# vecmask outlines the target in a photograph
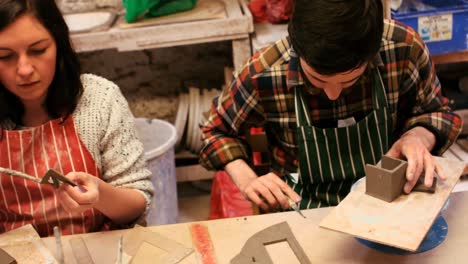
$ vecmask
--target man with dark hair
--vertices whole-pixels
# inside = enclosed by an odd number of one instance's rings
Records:
[[[200,163],[208,169],[226,170],[245,197],[266,211],[289,207],[288,198],[300,203],[301,209],[335,205],[345,197],[354,182],[365,175],[364,165],[377,163],[384,155],[408,160],[407,180],[403,191],[410,192],[420,176],[425,178],[425,185],[431,186],[436,171],[443,180],[443,174],[431,155],[440,155],[452,144],[460,132],[461,119],[451,112],[446,98],[441,95],[441,87],[425,44],[414,30],[396,21],[384,20],[381,0],[296,0],[292,18],[289,25],[289,36],[255,54],[236,75],[233,81],[213,103],[208,121],[202,127],[205,145],[201,153]],[[272,158],[271,172],[260,177],[249,167],[249,149],[242,136],[252,127],[262,126],[266,133]]]

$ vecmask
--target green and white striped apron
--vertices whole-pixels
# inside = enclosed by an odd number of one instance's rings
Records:
[[[300,209],[314,208],[337,205],[349,192],[352,184],[357,180],[365,175],[364,165],[368,163],[376,164],[387,151],[391,142],[392,123],[384,87],[378,68],[374,67],[372,71],[372,85],[373,111],[364,118],[351,126],[321,129],[313,126],[309,108],[303,97],[303,89],[295,88],[295,104],[298,127],[299,163],[299,176],[296,181],[289,175],[284,179],[302,198]]]

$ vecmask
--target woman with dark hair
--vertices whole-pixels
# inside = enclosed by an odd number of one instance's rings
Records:
[[[440,85],[427,49],[420,37],[413,29],[396,21],[383,19],[382,0],[295,0],[293,13],[288,27],[289,35],[257,53],[236,73],[233,81],[213,103],[210,116],[202,128],[205,145],[201,152],[200,163],[209,169],[225,169],[245,197],[266,211],[289,208],[288,198],[299,202],[302,209],[336,205],[346,196],[354,182],[365,175],[365,164],[376,164],[384,155],[408,160],[407,181],[404,187],[405,192],[410,192],[420,177],[424,177],[426,186],[431,186],[436,171],[443,180],[443,175],[431,154],[440,155],[454,142],[461,130],[461,119],[450,111],[447,99],[442,96]],[[267,135],[271,158],[270,173],[259,177],[249,166],[249,149],[243,137],[251,127],[262,126]]]
[[[59,226],[63,234],[73,234],[105,230],[133,224],[143,219],[149,207],[153,189],[143,155],[143,147],[133,128],[133,117],[123,96],[117,86],[108,80],[89,74],[81,74],[78,58],[71,45],[67,26],[54,0],[0,0],[0,167],[19,171],[40,178],[50,169],[55,169],[78,185],[61,184],[57,191],[51,186],[0,173],[0,233],[31,223],[42,237],[52,235],[54,226]]]

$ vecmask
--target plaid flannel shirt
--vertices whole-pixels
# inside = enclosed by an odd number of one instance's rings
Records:
[[[446,98],[442,96],[440,83],[437,77],[427,48],[419,36],[412,28],[393,20],[385,20],[381,47],[374,61],[356,83],[348,89],[344,90],[338,99],[334,101],[329,100],[321,89],[312,86],[302,74],[298,57],[287,37],[255,54],[235,75],[230,87],[226,87],[219,97],[214,98],[208,120],[201,126],[204,146],[200,154],[200,162],[205,168],[221,170],[228,163],[237,159],[250,160],[251,152],[243,137],[251,127],[263,127],[267,135],[272,162],[272,170],[281,175],[297,171],[298,164],[297,125],[294,102],[294,88],[307,89],[307,99],[311,112],[314,126],[323,127],[336,127],[337,120],[353,117],[358,121],[373,110],[371,91],[371,78],[370,74],[372,67],[378,67],[386,90],[386,94],[393,121],[393,142],[406,131],[416,126],[423,126],[436,135],[436,145],[432,151],[433,155],[440,155],[455,141],[461,130],[462,122],[458,116],[451,112]]]

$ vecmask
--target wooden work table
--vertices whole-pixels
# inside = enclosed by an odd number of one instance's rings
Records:
[[[312,263],[467,263],[466,251],[468,247],[468,192],[451,193],[448,207],[443,214],[448,224],[448,236],[444,242],[434,249],[420,254],[402,255],[391,255],[379,252],[362,245],[351,236],[319,228],[319,222],[330,212],[331,208],[312,209],[302,211],[308,218],[304,219],[294,212],[279,213],[227,219],[198,222],[207,226],[213,243],[218,263],[229,263],[232,258],[239,253],[248,238],[267,227],[281,222],[287,221],[296,238],[303,248]],[[94,257],[93,250],[105,251],[109,252],[108,257],[104,262],[99,261],[94,263],[114,263],[115,259],[114,254],[117,250],[117,242],[120,234],[125,234],[129,230],[121,230],[108,232],[81,235],[86,241],[88,248],[93,248],[88,241],[95,240],[94,245],[100,245],[100,248],[90,249],[90,253]],[[145,227],[150,230],[180,243],[187,247],[192,248],[192,238],[189,231],[191,223]],[[299,263],[291,261],[292,251],[283,243],[266,247],[275,263]],[[75,263],[68,241],[75,236],[63,236],[64,253],[67,263]],[[42,239],[54,255],[55,253],[55,239],[50,237]],[[196,258],[196,254],[192,254],[180,263],[201,263]]]

